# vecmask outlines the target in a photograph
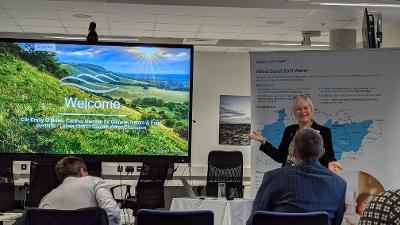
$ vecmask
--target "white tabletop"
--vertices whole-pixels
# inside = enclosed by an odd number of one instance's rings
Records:
[[[171,211],[187,211],[191,210],[206,209],[214,211],[214,225],[245,225],[246,222],[251,212],[253,200],[247,199],[237,199],[231,200],[211,198],[202,199],[188,198],[173,198],[171,205]]]
[[[18,218],[22,216],[22,213],[0,213],[0,221],[1,221],[3,225],[10,225],[14,223]]]

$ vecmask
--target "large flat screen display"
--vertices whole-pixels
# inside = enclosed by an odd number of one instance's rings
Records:
[[[190,161],[191,107],[191,98],[193,54],[193,47],[185,45],[157,45],[114,43],[103,43],[91,44],[84,42],[71,42],[0,39],[0,156],[27,157],[47,157],[69,155],[79,155],[107,161],[131,161],[140,160],[146,157],[159,157],[178,162]]]

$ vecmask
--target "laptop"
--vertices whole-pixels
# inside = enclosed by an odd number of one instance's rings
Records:
[[[190,198],[197,198],[193,190],[188,181],[185,177],[180,177],[180,179],[186,191]]]

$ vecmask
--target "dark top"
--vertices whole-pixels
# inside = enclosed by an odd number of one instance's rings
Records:
[[[374,197],[369,203],[366,207],[359,221],[359,225],[368,225],[372,224],[387,225],[396,225],[400,224],[400,189],[395,189],[397,190],[392,190],[386,191]]]
[[[342,221],[345,209],[345,205],[346,181],[323,166],[318,162],[302,161],[291,167],[282,167],[265,173],[262,183],[258,191],[253,204],[252,213],[247,222],[247,225],[251,225],[253,215],[255,211],[270,211],[294,213],[297,212],[309,212],[324,211],[328,213],[329,225],[340,225]]]
[[[283,136],[280,144],[278,148],[276,148],[268,142],[260,146],[260,150],[269,156],[278,163],[282,163],[282,166],[285,166],[288,155],[288,149],[290,144],[296,133],[299,128],[299,124],[294,124],[285,128]],[[330,129],[324,126],[320,125],[313,121],[311,126],[314,130],[318,130],[323,139],[324,146],[325,152],[323,156],[321,157],[319,161],[323,166],[328,167],[328,163],[332,161],[336,161],[333,149],[332,142],[332,135]]]

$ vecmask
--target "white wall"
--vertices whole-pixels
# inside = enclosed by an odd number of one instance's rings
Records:
[[[400,46],[400,22],[398,22],[389,28],[382,31],[383,35],[383,47],[386,48],[399,48]],[[383,22],[384,24],[384,21]]]
[[[249,176],[250,158],[250,146],[231,146],[218,144],[219,124],[219,95],[226,95],[250,96],[250,66],[249,53],[227,53],[205,52],[195,52],[194,59],[193,101],[193,106],[192,113],[194,122],[192,124],[192,167],[206,167],[208,152],[212,150],[239,150],[243,152],[244,159],[245,175]]]

